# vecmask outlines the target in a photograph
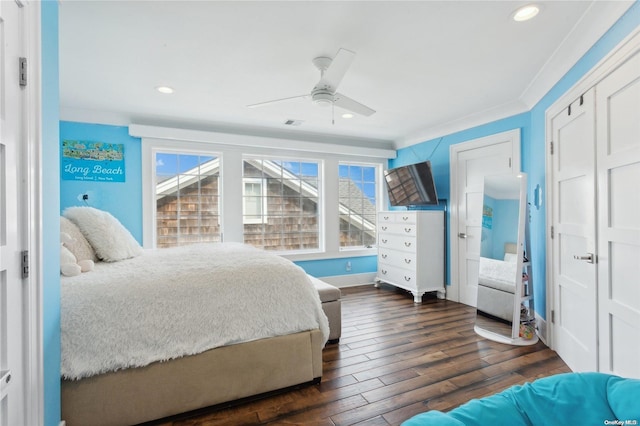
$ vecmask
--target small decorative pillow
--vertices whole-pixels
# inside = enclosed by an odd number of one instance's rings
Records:
[[[94,250],[80,230],[75,224],[65,217],[61,215],[60,220],[60,232],[68,234],[73,240],[72,242],[68,242],[64,245],[71,251],[78,261],[87,260],[98,261]]]
[[[71,207],[64,210],[63,215],[77,225],[78,227],[94,249],[97,257],[102,260],[108,262],[112,262],[138,256],[142,253],[142,249],[138,243],[128,230],[113,216],[110,213],[90,207]]]

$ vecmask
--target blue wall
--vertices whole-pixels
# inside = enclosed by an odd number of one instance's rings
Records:
[[[528,199],[533,200],[535,186],[545,187],[545,110],[573,86],[621,41],[640,25],[640,1],[636,1],[626,13],[592,47],[529,112],[506,118],[418,144],[399,150],[397,159],[389,163],[391,168],[429,159],[431,160],[439,198],[449,198],[449,146],[459,143],[513,129],[521,128],[522,168],[528,175]],[[530,214],[531,251],[530,256],[536,301],[536,310],[544,319],[546,310],[546,229],[544,201],[540,209],[532,208]]]
[[[60,141],[67,139],[92,142],[102,142],[124,144],[125,168],[125,182],[105,182],[60,180],[60,208],[62,212],[66,207],[87,205],[110,212],[127,228],[138,241],[142,244],[142,202],[141,139],[129,136],[128,127],[70,122],[62,121],[60,125]],[[89,197],[85,204],[82,197],[85,193]]]
[[[44,424],[48,426],[57,426],[60,420],[60,364],[61,360],[60,345],[60,283],[59,246],[60,242],[59,223],[59,160],[58,142],[59,128],[59,77],[58,46],[58,1],[41,1],[41,13],[42,109],[42,192],[41,196],[43,221],[42,225],[43,271],[42,308],[44,407]]]
[[[450,196],[449,168],[450,164],[450,146],[456,144],[470,140],[518,128],[521,129],[521,138],[522,144],[529,143],[530,137],[530,113],[524,113],[507,118],[468,129],[401,149],[397,153],[397,158],[389,162],[390,168],[423,161],[430,160],[438,197],[448,203]],[[450,227],[450,213],[447,212],[446,223],[446,244],[447,248],[446,261],[446,282],[449,286],[451,273],[450,267],[451,263],[451,257],[449,231]],[[450,211],[447,204],[447,211]]]
[[[43,158],[52,160],[43,164],[44,244],[44,280],[43,307],[44,337],[45,425],[57,426],[60,416],[60,349],[59,316],[58,214],[60,207],[58,108],[58,6],[55,0],[42,2],[43,118]],[[530,112],[499,120],[402,149],[398,153],[398,158],[389,164],[393,167],[431,159],[439,198],[449,199],[449,145],[517,128],[521,128],[523,169],[528,174],[529,198],[532,199],[533,191],[537,184],[543,189],[545,184],[545,148],[544,111],[563,94],[640,23],[640,2],[636,1],[630,9],[549,92]],[[546,307],[545,266],[545,225],[544,206],[539,210],[533,209],[531,214],[532,256],[537,311],[544,316]],[[141,213],[136,213],[130,217],[122,211],[134,211],[139,206],[125,203],[111,191],[99,186],[94,202],[114,207],[136,238],[141,238]],[[313,274],[320,276],[343,274],[347,259],[298,262]],[[352,258],[352,273],[375,271],[375,257]],[[72,187],[64,195],[66,204],[78,205],[76,196],[84,190],[91,191],[89,187]],[[93,125],[81,125],[77,123],[61,123],[70,134],[82,134]],[[135,143],[125,137],[118,128],[107,130],[109,126],[94,126],[105,127],[101,137],[107,135],[127,141],[127,145]],[[138,169],[127,166],[127,180],[130,172]]]
[[[377,270],[377,256],[363,256],[357,257],[301,261],[294,262],[301,267],[309,274],[316,277],[321,277],[376,272]],[[351,266],[351,270],[347,272],[347,263],[349,262]]]
[[[125,182],[104,182],[60,180],[60,212],[71,206],[81,206],[86,205],[108,211],[121,221],[137,240],[142,244],[142,204],[141,139],[129,136],[128,127],[61,121],[60,126],[60,141],[67,139],[92,142],[103,142],[123,144],[125,156]],[[352,274],[372,272],[376,271],[376,256],[364,256],[351,258],[327,259],[295,262],[313,276],[326,276]],[[351,271],[346,271],[346,262],[351,262]],[[86,203],[81,199],[84,194],[89,195]]]

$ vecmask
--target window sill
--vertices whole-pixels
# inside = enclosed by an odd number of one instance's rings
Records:
[[[377,256],[377,250],[376,246],[371,248],[362,248],[346,249],[335,252],[324,252],[302,253],[280,253],[281,256],[292,261],[322,260],[325,259],[348,258],[356,257],[373,256]]]

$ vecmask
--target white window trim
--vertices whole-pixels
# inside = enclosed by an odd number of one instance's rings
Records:
[[[323,144],[324,150],[287,149],[286,146],[298,147],[301,141],[291,140],[280,140],[278,145],[273,145],[253,143],[214,143],[217,133],[209,132],[198,132],[198,136],[207,135],[194,142],[190,130],[185,137],[179,128],[167,133],[158,127],[131,125],[130,135],[142,138],[143,246],[152,249],[155,239],[155,207],[153,175],[153,160],[155,151],[174,152],[214,153],[221,158],[221,180],[220,199],[221,229],[223,241],[242,242],[244,226],[241,215],[236,214],[242,206],[242,167],[225,167],[230,164],[241,163],[245,157],[273,156],[294,158],[298,160],[323,160],[320,172],[322,176],[320,195],[322,218],[320,225],[320,231],[324,244],[321,250],[312,252],[278,253],[291,260],[316,260],[376,255],[376,247],[368,248],[346,248],[341,250],[339,244],[339,215],[335,213],[338,209],[338,166],[340,162],[372,164],[380,164],[380,170],[377,201],[379,211],[388,205],[388,199],[382,179],[382,170],[388,167],[388,159],[395,157],[395,151],[377,149],[346,147],[335,145],[336,149],[327,154],[327,144]],[[250,142],[261,138],[249,136]],[[327,197],[326,194],[337,194],[333,197]]]
[[[375,182],[376,186],[375,190],[376,204],[376,214],[383,209],[382,206],[382,202],[384,199],[384,185],[383,166],[378,162],[373,162],[351,161],[340,160],[338,163],[338,179],[340,179],[339,170],[340,165],[352,166],[373,167],[375,168]],[[339,246],[339,252],[353,252],[357,250],[362,250],[377,249],[377,244],[374,244],[370,247],[362,245],[356,246]],[[339,203],[338,222],[340,214],[348,208],[340,204]],[[371,224],[372,229],[377,232],[377,223]]]
[[[266,179],[262,178],[243,177],[243,184],[242,188],[243,192],[243,224],[262,224],[266,223],[266,219],[265,212],[267,212],[268,203],[267,202],[267,196]],[[262,208],[258,218],[250,218],[246,216],[246,183],[259,184],[260,186],[261,195],[262,201]]]
[[[324,253],[326,234],[324,231],[325,216],[325,212],[323,207],[325,202],[324,197],[325,194],[323,190],[324,184],[324,160],[315,155],[311,157],[296,155],[284,155],[280,156],[266,155],[257,155],[249,153],[245,153],[242,157],[243,161],[259,160],[260,161],[266,160],[300,162],[313,162],[318,164],[318,188],[315,188],[301,180],[301,189],[302,195],[306,194],[315,195],[318,199],[317,205],[318,217],[318,248],[286,251],[280,251],[274,250],[270,252],[281,255],[290,255],[320,253]],[[243,233],[243,241],[244,239],[244,231]]]

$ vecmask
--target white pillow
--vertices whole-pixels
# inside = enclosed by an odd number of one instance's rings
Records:
[[[138,243],[128,230],[114,217],[110,213],[90,207],[70,207],[65,210],[63,215],[75,223],[94,249],[98,258],[107,262],[112,262],[137,256],[142,253],[142,249]]]
[[[65,217],[61,216],[60,219],[60,231],[68,234],[74,241],[70,243],[65,243],[65,245],[75,256],[78,261],[87,260],[98,261],[94,250],[80,230],[75,224]]]

